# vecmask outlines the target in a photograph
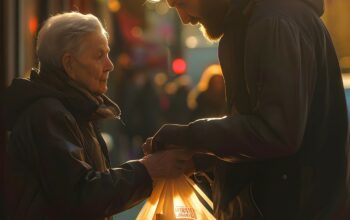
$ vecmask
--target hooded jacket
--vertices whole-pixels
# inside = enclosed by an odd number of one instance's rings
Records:
[[[337,219],[337,215],[342,208],[346,195],[346,176],[347,170],[346,147],[348,128],[346,104],[340,69],[335,51],[330,36],[320,18],[323,12],[323,1],[313,0],[232,0],[225,22],[225,30],[219,45],[219,57],[225,80],[228,117],[197,120],[187,125],[166,125],[154,136],[152,148],[161,149],[167,144],[174,144],[214,154],[219,158],[203,159],[203,154],[195,160],[198,170],[214,170],[213,196],[216,219],[316,220]]]
[[[101,220],[110,219],[113,214],[129,208],[141,201],[151,194],[152,186],[152,181],[146,169],[140,162],[130,161],[116,168],[110,167],[106,145],[96,125],[97,120],[111,118],[118,118],[120,114],[119,107],[105,96],[95,96],[78,86],[61,73],[43,69],[39,74],[33,70],[30,79],[15,79],[7,91],[5,103],[6,110],[5,115],[8,129],[11,133],[9,143],[6,150],[5,171],[5,201],[7,213],[10,220],[24,219],[29,220],[48,219],[82,219]]]

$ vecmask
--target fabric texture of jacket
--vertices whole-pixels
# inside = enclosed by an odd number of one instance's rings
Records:
[[[161,149],[167,144],[174,144],[215,154],[217,158],[204,155],[196,156],[195,161],[199,170],[213,170],[215,175],[213,186],[213,196],[216,218],[221,219],[312,220],[327,219],[336,219],[346,197],[346,179],[347,167],[346,148],[348,125],[345,96],[337,56],[330,37],[320,18],[323,12],[323,1],[315,0],[233,0],[225,22],[226,28],[219,45],[219,57],[225,79],[228,116],[221,118],[214,118],[198,120],[186,125],[166,125],[154,136],[153,145],[154,149]]]
[[[111,169],[106,146],[96,124],[99,119],[118,118],[120,113],[118,106],[105,96],[95,96],[76,85],[63,74],[48,70],[43,70],[39,74],[33,70],[30,79],[15,79],[7,91],[6,98],[6,117],[8,129],[11,133],[6,152],[5,169],[5,186],[6,208],[9,220],[20,220],[79,219],[102,220],[110,219],[113,214],[128,209],[149,196],[152,190],[152,181],[145,167],[139,161],[129,161],[116,168]]]

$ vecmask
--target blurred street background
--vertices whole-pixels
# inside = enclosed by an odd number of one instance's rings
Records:
[[[105,26],[110,36],[111,59],[114,63],[115,69],[110,75],[108,96],[118,104],[122,111],[122,121],[101,122],[103,134],[108,145],[112,165],[116,166],[125,161],[142,157],[140,147],[146,138],[153,135],[163,123],[186,123],[202,117],[215,117],[223,115],[225,106],[223,81],[217,55],[218,44],[206,41],[196,26],[182,25],[175,11],[169,8],[165,0],[11,0],[1,0],[0,6],[1,14],[1,54],[0,91],[2,96],[4,90],[15,77],[27,77],[32,67],[37,67],[38,63],[35,52],[35,42],[37,33],[44,21],[51,15],[68,11],[79,11],[83,13],[91,13],[97,16]],[[330,32],[336,47],[344,78],[344,86],[348,100],[350,100],[350,49],[350,0],[325,0],[326,11],[322,18]],[[117,215],[114,219],[134,220],[142,204],[133,209]],[[3,153],[6,143],[6,134],[3,121],[1,117],[0,130],[0,161],[3,161]]]

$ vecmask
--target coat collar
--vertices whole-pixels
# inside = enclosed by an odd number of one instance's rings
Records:
[[[120,119],[121,111],[117,104],[115,103],[104,94],[100,95],[95,95],[91,93],[87,90],[81,87],[75,82],[68,77],[65,73],[59,70],[55,70],[46,68],[41,68],[41,70],[34,69],[32,70],[30,79],[33,81],[38,81],[48,85],[50,87],[54,88],[57,92],[57,97],[65,104],[74,115],[78,117],[82,117],[89,120],[96,120],[109,118]]]

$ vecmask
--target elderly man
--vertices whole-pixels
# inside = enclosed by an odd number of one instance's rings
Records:
[[[111,168],[105,143],[96,126],[97,120],[110,118],[115,119],[120,117],[119,107],[106,97],[108,74],[114,68],[109,58],[108,35],[96,16],[72,12],[54,16],[48,19],[38,34],[37,53],[40,63],[40,71],[32,71],[30,79],[16,79],[7,91],[6,110],[7,125],[11,133],[5,161],[6,209],[11,220],[67,219],[87,219],[94,220],[111,219],[111,215],[129,208],[146,198],[152,192],[152,178],[175,177],[183,172],[183,161],[192,157],[185,152],[177,150],[167,151],[150,155],[140,160],[130,161],[116,168]]]
[[[345,99],[338,60],[330,37],[320,18],[323,12],[323,0],[168,0],[169,5],[176,8],[183,23],[199,24],[207,37],[214,40],[220,39],[219,56],[225,81],[228,112],[227,117],[197,120],[187,125],[165,124],[144,146],[145,152],[151,152],[177,145],[201,152],[215,154],[218,158],[202,155],[195,156],[194,160],[197,170],[214,170],[213,196],[216,218],[221,219],[257,219],[276,220],[349,219],[341,216],[341,212],[346,195],[346,147],[348,124]]]

